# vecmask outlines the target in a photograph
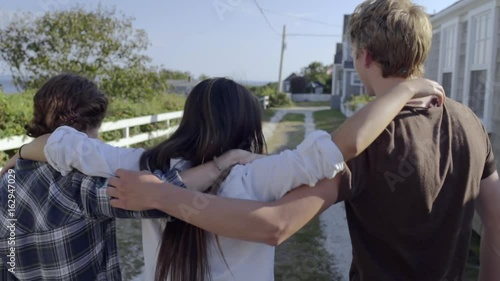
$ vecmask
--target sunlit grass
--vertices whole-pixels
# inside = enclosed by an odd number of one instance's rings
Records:
[[[269,122],[272,117],[276,114],[277,110],[273,109],[266,109],[265,111],[264,109],[263,116],[263,121],[265,122]]]
[[[275,272],[275,280],[316,280],[320,281],[341,280],[339,276],[332,271],[330,266],[334,261],[323,245],[323,236],[320,224],[319,218],[316,218],[311,221],[294,235],[278,247],[276,251]],[[294,149],[303,141],[305,133],[304,122],[306,117],[302,114],[290,113],[284,116],[276,131],[275,136],[271,141],[274,148],[273,154],[284,149]]]
[[[295,102],[295,106],[300,107],[318,107],[327,106],[331,106],[331,102],[329,101],[323,101],[321,102]]]
[[[316,128],[316,129],[325,131],[330,132],[337,128],[340,124],[345,121],[345,117],[340,111],[336,110],[324,110],[322,111],[317,111],[313,113],[313,117],[315,122]]]

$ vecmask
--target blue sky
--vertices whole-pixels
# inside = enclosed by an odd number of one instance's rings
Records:
[[[154,0],[109,0],[105,1],[93,0],[17,0],[3,2],[0,7],[0,17],[5,21],[14,11],[25,11],[40,12],[56,9],[67,9],[78,3],[90,7],[96,7],[100,2],[105,6],[113,6],[127,15],[135,18],[135,26],[146,30],[152,43],[147,53],[152,57],[154,65],[163,65],[169,69],[188,71],[196,75],[205,74],[212,76],[224,76],[239,80],[254,81],[276,81],[278,77],[281,37],[273,29],[280,33],[285,23],[289,33],[337,35],[333,37],[288,37],[284,61],[284,77],[313,61],[318,61],[328,64],[332,63],[335,50],[335,43],[340,41],[344,14],[351,13],[361,0],[258,0],[259,4],[266,12],[270,25],[268,25],[253,0],[172,0],[166,1]],[[456,0],[416,0],[415,2],[427,8],[430,13],[439,11],[451,5]],[[323,24],[314,23],[310,20],[322,22]],[[0,71],[5,72],[5,68]]]

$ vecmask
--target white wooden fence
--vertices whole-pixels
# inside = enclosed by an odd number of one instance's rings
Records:
[[[171,134],[176,130],[178,126],[170,126],[171,121],[181,119],[183,115],[183,111],[179,111],[175,112],[170,112],[161,114],[139,117],[103,123],[100,129],[100,132],[106,132],[118,130],[123,130],[123,138],[114,141],[108,142],[109,144],[120,147],[124,147],[161,137],[165,137]],[[14,136],[8,138],[0,139],[0,151],[7,151],[17,149],[26,143],[28,143],[33,139],[25,136]],[[130,129],[137,126],[158,123],[161,122],[165,122],[168,128],[145,133],[143,133],[131,136]],[[269,96],[258,98],[262,106],[265,110],[269,105]]]
[[[124,147],[161,137],[165,137],[171,134],[176,130],[178,126],[171,126],[170,124],[172,120],[176,120],[182,118],[183,114],[183,111],[179,111],[175,112],[172,112],[155,115],[145,116],[103,123],[99,132],[106,132],[118,130],[123,130],[123,138],[114,141],[108,142],[109,144],[120,147]],[[15,136],[7,138],[0,139],[0,151],[5,151],[17,149],[24,144],[29,142],[33,139],[25,136]],[[168,128],[130,136],[130,129],[137,126],[158,123],[160,122],[165,122]]]
[[[263,109],[266,110],[268,107],[270,103],[269,98],[269,96],[265,96],[260,98],[259,97],[259,101]]]
[[[180,119],[183,115],[183,111],[179,111],[175,112],[172,112],[155,115],[119,120],[119,121],[103,123],[100,131],[105,132],[123,129],[123,138],[115,141],[107,142],[113,146],[124,147],[161,137],[170,135],[176,130],[178,126],[170,126],[170,121]],[[160,122],[165,122],[167,126],[167,129],[153,131],[132,136],[130,136],[130,128],[143,125],[159,123]]]

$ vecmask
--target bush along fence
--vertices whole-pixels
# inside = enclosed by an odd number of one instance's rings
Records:
[[[141,144],[145,147],[151,146],[152,142],[156,139],[163,137],[167,137],[176,130],[183,115],[183,111],[176,111],[172,112],[148,115],[144,116],[104,122],[100,129],[100,136],[102,140],[112,145],[122,147],[127,147]],[[24,144],[30,142],[32,139],[26,136],[17,135],[0,138],[0,168],[6,160],[15,153],[18,148]],[[269,106],[269,97],[258,98],[264,110]]]

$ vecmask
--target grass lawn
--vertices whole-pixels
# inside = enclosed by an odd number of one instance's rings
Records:
[[[340,111],[334,110],[325,110],[323,111],[317,111],[313,113],[313,116],[315,121],[316,129],[325,131],[330,132],[337,128],[346,118],[345,117]]]
[[[277,110],[273,109],[266,109],[265,111],[264,109],[263,116],[263,121],[265,122],[269,122],[270,120],[275,114]]]
[[[465,272],[465,280],[472,281],[478,280],[479,272],[479,256],[480,240],[480,236],[476,233],[473,231],[472,233],[469,252],[468,260]]]
[[[275,272],[275,280],[316,280],[320,281],[335,280],[340,280],[338,276],[331,270],[330,265],[334,258],[324,249],[322,240],[323,238],[319,219],[315,218],[298,232],[278,247],[276,251]],[[269,141],[268,145],[270,153],[275,153],[285,149],[293,149],[303,141],[305,133],[305,129],[303,125],[306,117],[302,114],[289,113],[285,115],[278,126],[274,135]]]
[[[144,264],[142,246],[142,234],[141,221],[134,219],[117,219],[116,224],[117,241],[122,275],[123,280],[131,280],[142,272]]]
[[[298,122],[302,123],[297,125],[301,126],[305,121],[305,116],[304,114],[292,113],[288,113],[282,118],[281,122]],[[300,143],[301,139],[299,142]],[[303,137],[302,138],[303,140]]]
[[[324,102],[295,102],[295,106],[300,107],[314,107],[327,106],[331,106],[331,102],[330,101],[326,101]]]

